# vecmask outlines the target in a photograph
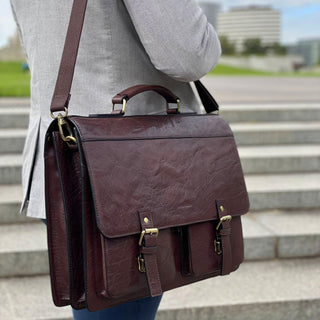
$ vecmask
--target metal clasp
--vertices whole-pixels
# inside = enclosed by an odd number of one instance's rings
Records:
[[[143,259],[141,253],[138,258],[138,268],[141,273],[145,273],[146,271],[145,264],[145,260]]]
[[[125,110],[127,101],[128,100],[124,99],[122,101],[122,108],[120,112],[123,116],[125,114]],[[113,104],[112,107],[111,112],[113,112],[115,107],[115,104]]]
[[[219,256],[222,252],[221,241],[220,239],[215,239],[214,242],[214,247],[215,251]]]
[[[181,108],[180,104],[180,100],[178,99],[176,100],[177,106],[177,113],[180,113]],[[167,111],[169,109],[169,105],[167,102],[166,107]]]
[[[142,246],[142,242],[145,235],[146,234],[154,235],[158,236],[159,232],[158,228],[148,228],[150,229],[146,229],[142,231],[140,237],[139,242],[139,246]]]
[[[231,215],[228,215],[221,217],[219,222],[216,228],[216,230],[219,230],[220,227],[223,222],[228,222],[232,220],[232,216]]]
[[[60,115],[59,114],[57,118],[58,120],[58,124],[60,135],[63,141],[68,142],[66,143],[72,142],[76,144],[77,142],[76,138],[74,137],[70,126],[68,122],[66,121],[64,116]],[[68,134],[66,137],[64,131],[63,126],[66,128]]]

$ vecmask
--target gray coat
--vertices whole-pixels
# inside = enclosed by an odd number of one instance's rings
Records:
[[[71,93],[69,114],[87,115],[91,113],[110,113],[112,96],[126,88],[138,84],[157,84],[170,88],[181,100],[182,106],[199,112],[203,110],[195,96],[189,82],[200,78],[215,67],[221,53],[220,44],[215,30],[209,23],[195,0],[89,0],[88,4]],[[72,3],[72,0],[11,0],[12,8],[18,27],[21,40],[31,72],[31,104],[29,128],[23,153],[23,170],[22,174],[23,200],[21,211],[32,217],[45,218],[44,175],[44,137],[51,120],[49,109],[60,61]],[[142,114],[158,112],[164,109],[163,99],[154,93],[144,93],[129,101],[126,114]]]

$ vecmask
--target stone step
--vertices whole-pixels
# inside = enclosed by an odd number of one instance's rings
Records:
[[[0,154],[13,153],[22,153],[26,136],[27,134],[27,129],[0,129]]]
[[[276,123],[262,122],[260,123],[231,123],[231,127],[233,131],[238,146],[247,145],[266,145],[289,144],[320,144],[320,122],[280,122]]]
[[[237,122],[266,122],[270,121],[275,122],[298,121],[320,121],[320,103],[291,103],[287,104],[283,103],[279,104],[276,103],[272,104],[261,104],[221,104],[220,107],[220,115],[227,121],[232,123]]]
[[[30,99],[28,98],[24,98],[6,97],[8,98],[1,97],[0,100],[0,108],[7,108],[5,109],[19,107],[30,108]]]
[[[250,209],[254,211],[260,210],[287,209],[313,209],[320,208],[320,173],[296,173],[294,174],[264,174],[246,175],[245,178],[250,200]],[[22,199],[22,193],[21,186],[16,184],[8,185],[1,185],[0,183],[0,221],[7,221],[9,216],[17,215]],[[4,218],[1,217],[4,214]]]
[[[243,169],[245,174],[264,173],[318,172],[320,171],[320,146],[316,145],[281,145],[277,146],[243,146],[238,148]],[[12,184],[21,182],[22,158],[21,154],[9,154],[1,155],[0,153],[0,184]]]
[[[0,184],[8,184],[21,183],[22,159],[22,155],[20,154],[9,154],[1,155],[0,153]]]
[[[256,210],[288,209],[316,208],[320,208],[320,173],[296,173],[294,174],[270,174],[246,175],[245,178],[250,200],[250,210]]]
[[[263,146],[240,146],[238,149],[244,173],[247,174],[272,173],[283,173],[306,172],[320,172],[320,145],[267,145]]]
[[[280,122],[276,123],[264,122],[260,123],[231,123],[231,127],[234,133],[236,140],[238,146],[255,145],[259,145],[300,144],[320,144],[320,122]],[[21,153],[23,149],[25,138],[27,133],[27,129],[15,128],[4,129],[0,127],[0,153]]]
[[[245,260],[267,260],[271,259],[311,257],[320,256],[320,209],[316,211],[294,211],[292,212],[280,211],[257,213],[249,213],[242,218],[244,239],[245,255]],[[0,277],[46,274],[49,272],[47,256],[47,242],[45,224],[40,223],[25,224],[0,225]]]
[[[20,218],[19,212],[22,200],[22,188],[20,184],[16,185],[15,184],[11,185],[0,185],[0,223],[17,222]]]
[[[27,128],[29,119],[29,109],[25,107],[13,107],[11,108],[0,108],[0,127],[1,129],[6,128]]]
[[[190,320],[198,319],[205,320],[217,319],[226,320],[320,320],[320,289],[319,285],[320,279],[320,257],[311,259],[298,259],[246,262],[242,264],[238,270],[227,276],[208,279],[197,283],[165,292],[160,305],[156,320],[175,320],[179,319]],[[57,308],[53,305],[51,293],[50,280],[48,275],[41,276],[0,279],[0,306],[0,318],[14,320],[72,320],[72,313],[70,307]]]

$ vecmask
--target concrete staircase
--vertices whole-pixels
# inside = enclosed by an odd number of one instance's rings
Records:
[[[320,136],[320,104],[278,105],[221,105],[221,114],[231,125],[236,138],[250,196],[251,210],[243,219],[246,262],[242,264],[239,270],[227,277],[217,277],[168,292],[163,297],[157,320],[172,319],[266,320],[303,319],[320,320]],[[28,101],[0,100],[0,320],[53,320],[72,319],[70,308],[55,308],[52,303],[47,256],[45,226],[37,220],[23,217],[17,214],[21,200],[21,156],[28,119]]]

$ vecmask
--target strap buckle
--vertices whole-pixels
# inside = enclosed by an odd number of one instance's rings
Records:
[[[125,110],[127,101],[125,98],[123,98],[122,103],[122,108],[120,112],[120,114],[124,115],[125,114]],[[112,113],[115,109],[113,108],[115,108],[115,104],[113,104],[112,107],[111,111]]]
[[[158,236],[159,232],[158,228],[147,228],[149,229],[144,229],[141,233],[139,241],[139,246],[142,246],[143,239],[146,233],[147,234],[154,235]]]
[[[216,228],[217,232],[218,231],[220,227],[223,222],[230,222],[232,220],[232,216],[231,215],[228,215],[221,217],[219,222]]]

